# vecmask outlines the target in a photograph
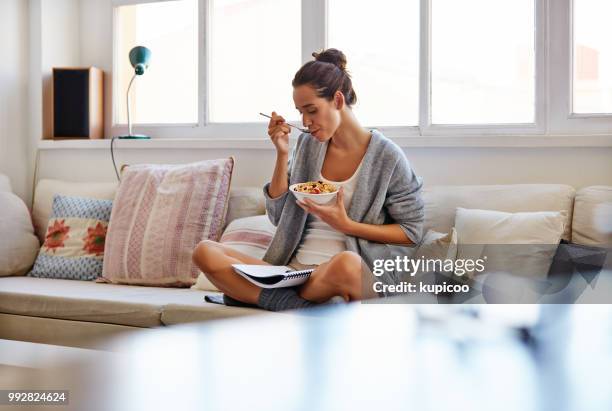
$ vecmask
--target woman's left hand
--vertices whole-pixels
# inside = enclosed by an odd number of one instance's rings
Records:
[[[336,203],[329,205],[320,205],[308,199],[304,199],[304,201],[297,201],[298,205],[307,212],[316,216],[328,224],[333,228],[343,233],[347,234],[349,226],[352,221],[347,215],[344,204],[343,191],[343,187],[340,188],[336,197]]]

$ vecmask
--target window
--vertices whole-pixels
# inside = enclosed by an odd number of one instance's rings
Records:
[[[295,73],[301,65],[301,0],[211,0],[210,31],[210,42],[209,121],[215,123],[229,123],[258,122],[262,120],[258,113],[276,111],[289,120],[299,119],[292,97],[292,89],[291,82]]]
[[[292,100],[291,79],[302,64],[312,59],[311,53],[330,46],[345,52],[358,99],[353,111],[364,126],[380,128],[390,138],[441,137],[441,144],[455,136],[494,136],[501,145],[533,136],[557,136],[562,144],[572,144],[563,135],[590,136],[593,145],[612,144],[612,26],[605,19],[612,14],[612,0],[380,0],[375,3],[364,0],[114,0],[113,134],[126,122],[125,91],[134,72],[126,55],[135,44],[151,48],[153,60],[148,71],[134,82],[132,93],[132,120],[140,126],[139,132],[165,138],[266,139],[266,120],[257,113],[276,111],[298,125],[301,120]],[[477,146],[486,139],[468,140]],[[538,144],[548,144],[550,139],[542,138]]]
[[[378,0],[375,8],[370,1],[340,0],[328,1],[329,14],[328,21],[328,46],[342,50],[347,56],[347,70],[351,73],[357,97],[357,103],[354,108],[355,114],[364,125],[379,126],[418,126],[419,115],[419,1]]]
[[[573,24],[574,32],[573,57],[573,113],[612,113],[612,26],[609,21],[612,16],[612,2],[608,0],[574,0],[574,20]]]
[[[137,75],[130,92],[132,122],[157,124],[198,123],[198,0],[181,0],[121,6],[116,8],[115,21],[116,31],[114,55],[117,76],[114,95],[114,123],[119,124],[127,124],[126,93],[130,81],[135,73],[129,61],[129,51],[135,46],[145,46],[152,51],[151,64],[142,77]]]
[[[482,124],[505,123],[535,123],[534,0],[471,0],[467,1],[447,0],[432,0],[432,45],[432,124]]]

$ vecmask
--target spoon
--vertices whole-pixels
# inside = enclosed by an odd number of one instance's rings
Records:
[[[296,129],[306,133],[309,133],[309,129],[305,128],[302,128],[288,123],[284,123],[291,127],[296,128]],[[263,113],[260,112],[259,114],[263,116],[271,119],[272,117]]]

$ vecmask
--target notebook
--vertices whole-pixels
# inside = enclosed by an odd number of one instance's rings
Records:
[[[258,286],[264,288],[276,288],[291,287],[305,283],[315,269],[309,269],[297,271],[289,267],[285,266],[257,265],[251,265],[233,264],[232,266],[236,272],[249,281]]]

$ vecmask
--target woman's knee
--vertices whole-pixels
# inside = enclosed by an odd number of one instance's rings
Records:
[[[214,261],[213,254],[218,251],[219,247],[219,243],[211,240],[203,240],[196,246],[192,254],[193,261],[201,270],[206,272],[209,267],[209,262]]]
[[[359,281],[361,273],[362,259],[358,254],[349,251],[345,251],[336,255],[330,260],[328,269],[326,272],[326,279],[333,284],[340,286],[351,286],[355,284]]]

